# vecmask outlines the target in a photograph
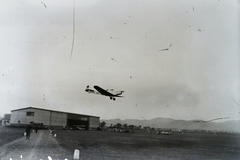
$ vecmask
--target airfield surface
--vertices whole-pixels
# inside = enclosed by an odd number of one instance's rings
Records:
[[[12,160],[19,159],[22,154],[22,160],[29,159],[47,159],[48,156],[51,156],[53,160],[60,159],[64,160],[66,157],[68,160],[73,159],[73,154],[75,149],[80,149],[80,159],[85,160],[122,160],[120,159],[129,160],[143,160],[147,159],[162,160],[200,160],[204,159],[219,160],[240,160],[240,135],[236,134],[229,134],[185,133],[175,133],[171,135],[159,135],[155,133],[140,132],[130,133],[122,133],[110,131],[54,131],[52,135],[46,130],[41,130],[37,133],[32,132],[30,140],[26,140],[23,135],[24,129],[18,128],[0,127],[0,144],[1,160],[8,160],[12,157]],[[52,136],[56,133],[57,137]]]
[[[64,160],[64,158],[69,157],[70,157],[70,153],[65,152],[65,149],[60,146],[55,138],[46,130],[39,130],[38,133],[32,132],[30,138],[30,140],[26,140],[25,136],[24,138],[24,133],[25,129],[21,128],[0,127],[0,137],[1,135],[0,144],[0,160],[10,160],[10,158],[13,160],[38,160],[42,159],[43,160],[47,160],[49,155],[53,160],[60,159]]]

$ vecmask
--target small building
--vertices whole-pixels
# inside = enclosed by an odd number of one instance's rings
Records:
[[[88,130],[91,129],[95,129],[99,126],[100,122],[100,117],[95,116],[87,115],[72,113],[57,111],[38,108],[32,107],[28,107],[26,108],[22,108],[14,110],[11,111],[11,115],[10,124],[12,126],[25,126],[31,124],[36,124],[41,125],[45,127],[51,128],[55,128],[72,127],[83,128]]]
[[[1,125],[4,126],[9,126],[10,124],[10,120],[11,114],[4,114],[4,116],[2,120],[1,121]]]

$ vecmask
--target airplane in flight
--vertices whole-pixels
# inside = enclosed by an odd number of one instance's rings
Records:
[[[114,97],[124,97],[122,96],[121,96],[124,91],[115,91],[112,89],[106,89],[106,90],[100,87],[95,85],[94,87],[93,85],[94,89],[90,89],[89,86],[90,85],[88,85],[85,90],[86,92],[95,94],[99,94],[110,97],[110,99],[115,101],[117,99]]]

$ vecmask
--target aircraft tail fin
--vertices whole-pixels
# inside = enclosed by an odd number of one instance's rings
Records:
[[[121,92],[115,95],[120,95],[125,91],[118,91]]]

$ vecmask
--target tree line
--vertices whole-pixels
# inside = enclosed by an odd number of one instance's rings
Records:
[[[125,123],[125,124],[118,123],[116,124],[112,124],[108,127],[111,128],[118,128],[133,129],[138,129],[151,130],[155,130],[155,128],[154,127],[144,126],[144,127],[140,125],[129,125]],[[104,121],[100,123],[100,127],[102,128],[106,127],[106,121],[105,123]]]

